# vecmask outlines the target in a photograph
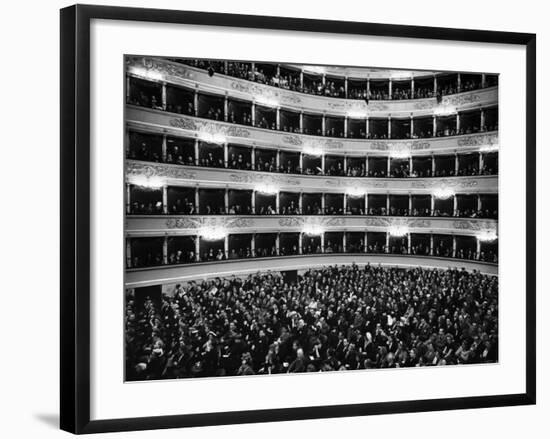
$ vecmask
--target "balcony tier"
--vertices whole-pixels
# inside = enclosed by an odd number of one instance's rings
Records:
[[[224,228],[229,234],[254,233],[301,232],[306,225],[318,225],[328,232],[387,232],[390,227],[406,227],[409,233],[460,235],[465,236],[476,236],[481,232],[492,232],[497,233],[498,221],[487,219],[467,219],[440,217],[402,217],[348,216],[278,216],[181,216],[165,215],[159,216],[147,215],[141,216],[134,215],[126,217],[126,237],[163,236],[167,234],[171,236],[182,235],[192,236],[198,234],[200,229],[209,228]]]
[[[346,116],[361,118],[362,114],[372,117],[400,117],[432,115],[436,109],[442,107],[456,111],[463,111],[477,109],[498,104],[498,86],[444,96],[439,104],[435,98],[399,100],[370,101],[368,105],[362,100],[318,96],[287,90],[219,74],[209,76],[207,71],[178,63],[156,58],[135,56],[127,58],[127,71],[129,75],[155,82],[163,82],[184,87],[201,92],[243,100],[280,108],[311,113],[345,117]]]
[[[258,258],[246,260],[232,260],[220,262],[208,262],[177,266],[146,268],[127,270],[125,276],[125,287],[133,288],[157,285],[169,285],[199,279],[245,275],[262,271],[308,270],[330,265],[350,265],[354,263],[358,265],[375,264],[412,268],[420,266],[445,269],[450,268],[476,270],[489,275],[498,275],[498,264],[426,256],[388,255],[381,254],[375,255],[340,254],[320,255],[308,255],[262,258]],[[263,270],[259,267],[268,267]]]
[[[242,170],[208,168],[191,166],[155,163],[127,160],[126,181],[131,184],[142,182],[143,177],[159,179],[161,184],[175,186],[194,186],[198,185],[202,188],[222,188],[229,187],[233,189],[254,190],[259,184],[276,186],[280,191],[303,192],[344,193],[347,188],[354,188],[363,190],[369,193],[414,194],[429,194],[438,189],[451,189],[457,194],[498,193],[498,176],[407,178],[379,178],[294,175]]]
[[[498,132],[492,132],[454,136],[410,140],[406,139],[377,140],[367,139],[332,138],[283,132],[187,116],[127,104],[126,111],[127,126],[132,130],[194,138],[201,138],[205,135],[220,135],[225,142],[298,152],[302,152],[304,148],[311,147],[325,154],[356,156],[374,155],[379,156],[387,156],[408,154],[418,156],[423,155],[465,153],[498,149]]]
[[[292,68],[298,71],[303,70],[304,73],[315,74],[324,74],[330,77],[337,77],[341,79],[347,78],[354,79],[361,79],[365,80],[368,78],[372,80],[381,79],[387,79],[400,80],[414,78],[416,79],[429,78],[443,73],[442,72],[425,70],[421,71],[415,70],[391,69],[383,69],[371,67],[364,67],[324,66],[312,66],[308,64],[296,64],[294,63],[286,64],[280,63],[281,67],[287,67]]]

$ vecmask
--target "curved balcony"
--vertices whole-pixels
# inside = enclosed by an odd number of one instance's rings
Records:
[[[430,116],[440,108],[451,108],[455,111],[466,111],[494,105],[498,102],[498,87],[494,86],[442,96],[439,100],[435,97],[437,84],[431,86],[434,90],[430,98],[414,99],[399,99],[375,100],[371,98],[367,104],[363,98],[348,99],[344,98],[322,96],[295,91],[216,73],[211,76],[207,70],[163,59],[137,56],[127,57],[127,72],[130,76],[162,84],[170,84],[190,90],[209,94],[223,98],[227,96],[241,101],[257,103],[292,111],[346,117],[384,117]],[[392,80],[388,81],[388,95],[392,95]],[[394,80],[394,88],[399,87],[402,81]],[[427,72],[422,72],[419,82]],[[344,89],[348,89],[347,80]],[[410,85],[411,92],[415,85]],[[358,73],[346,72],[353,75]],[[410,73],[411,78],[416,75]]]
[[[174,186],[190,185],[213,188],[224,188],[228,186],[233,189],[254,190],[260,185],[274,186],[278,191],[303,192],[321,191],[325,193],[344,193],[352,188],[358,192],[371,193],[432,194],[438,190],[450,190],[454,193],[467,194],[476,194],[480,193],[493,194],[498,193],[498,175],[462,177],[399,178],[367,178],[279,174],[245,170],[211,168],[127,160],[126,165],[126,181],[130,184],[142,184],[154,180],[157,186],[169,185]]]
[[[464,269],[471,271],[476,270],[484,274],[493,275],[498,275],[498,264],[425,256],[384,255],[386,254],[371,255],[341,254],[321,255],[293,256],[282,257],[262,258],[260,266],[257,259],[251,260],[236,260],[232,261],[197,263],[191,265],[147,268],[128,270],[125,275],[125,287],[133,288],[157,285],[169,285],[192,280],[220,277],[242,276],[260,271],[281,271],[298,270],[298,271],[332,265],[350,265],[354,263],[358,265],[373,264],[378,264],[408,268],[421,266],[425,267],[445,269],[449,268]],[[270,267],[262,270],[259,266]]]
[[[195,217],[172,215],[134,215],[126,217],[126,237],[163,236],[167,234],[174,236],[193,236],[199,234],[205,228],[223,229],[226,233],[235,234],[293,232],[300,232],[308,226],[316,226],[327,232],[386,232],[390,229],[403,228],[409,233],[430,234],[456,234],[477,237],[480,233],[497,234],[498,224],[497,220],[471,218],[473,219],[440,217],[387,217],[375,216],[371,217],[359,216],[232,216],[199,216]]]
[[[201,139],[205,141],[221,144],[230,142],[252,147],[271,148],[295,152],[304,152],[316,155],[333,154],[337,155],[362,156],[369,155],[398,157],[415,155],[450,154],[498,150],[498,131],[457,136],[437,137],[410,140],[404,139],[378,140],[368,139],[333,138],[291,133],[242,125],[167,112],[163,110],[127,105],[126,110],[127,127],[131,130]]]

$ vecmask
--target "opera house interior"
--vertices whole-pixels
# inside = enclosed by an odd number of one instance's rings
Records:
[[[175,58],[130,55],[126,56],[125,149],[125,311],[126,381],[146,380],[489,363],[498,362],[498,75],[489,73],[428,71]]]

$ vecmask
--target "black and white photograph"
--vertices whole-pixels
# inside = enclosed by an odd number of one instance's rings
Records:
[[[6,340],[2,364],[2,438],[56,439],[69,434],[115,437],[218,439],[333,439],[347,436],[463,439],[545,437],[550,410],[550,380],[544,378],[550,351],[549,287],[550,228],[545,227],[550,210],[548,111],[550,27],[543,3],[527,0],[522,3],[468,0],[450,6],[436,0],[377,2],[323,2],[227,0],[178,1],[92,0],[86,3],[32,1],[7,3],[0,32],[4,38],[2,160],[2,327]]]
[[[124,56],[124,150],[124,237],[124,313],[125,382],[157,380],[304,373],[363,373],[367,370],[493,364],[499,363],[499,265],[498,261],[499,161],[499,72],[409,70],[353,66],[296,64],[247,60],[201,59],[129,54]]]

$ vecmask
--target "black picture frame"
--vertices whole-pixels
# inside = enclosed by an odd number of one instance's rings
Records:
[[[536,316],[535,312],[536,278],[536,73],[536,38],[535,34],[321,20],[118,7],[75,5],[61,10],[61,59],[60,63],[61,77],[61,153],[60,157],[61,179],[61,278],[60,425],[62,429],[76,434],[259,422],[266,422],[411,412],[416,412],[534,404],[536,400]],[[233,412],[190,414],[120,419],[90,420],[90,141],[90,23],[92,19],[120,20],[299,31],[395,37],[512,44],[526,46],[526,145],[527,149],[526,238],[526,393],[503,395],[308,407]]]

